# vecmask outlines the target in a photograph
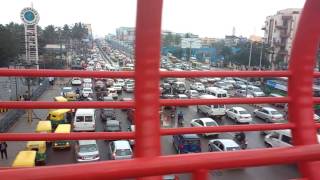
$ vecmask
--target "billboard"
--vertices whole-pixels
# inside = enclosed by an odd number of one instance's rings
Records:
[[[200,38],[182,38],[181,41],[181,48],[191,48],[196,49],[201,48],[201,42]]]

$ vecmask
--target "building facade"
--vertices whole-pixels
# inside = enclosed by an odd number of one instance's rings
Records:
[[[133,27],[121,27],[116,29],[116,38],[121,41],[123,41],[129,44],[133,44],[135,39],[135,28]]]
[[[262,29],[265,31],[264,36],[264,43],[269,47],[268,54],[268,58],[272,65],[272,69],[274,69],[276,65],[287,65],[290,58],[291,49],[293,40],[295,35],[299,20],[301,9],[286,9],[278,11],[275,15],[266,17],[265,25]]]

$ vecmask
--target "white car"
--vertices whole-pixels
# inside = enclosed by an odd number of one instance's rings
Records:
[[[199,92],[196,90],[186,90],[185,93],[188,97],[192,99],[197,98],[199,98]]]
[[[234,140],[228,139],[213,139],[215,140],[210,140],[208,144],[208,148],[209,152],[215,152],[232,151],[241,150],[241,148]]]
[[[282,114],[275,109],[270,107],[262,107],[264,108],[254,110],[254,116],[258,117],[266,121],[266,122],[270,122],[274,123],[284,121],[284,118]]]
[[[209,83],[213,83],[221,80],[221,78],[207,78],[207,79]]]
[[[249,85],[247,88],[249,93],[253,95],[255,97],[261,97],[265,96],[265,93],[258,87]]]
[[[91,83],[92,85],[92,79],[90,78],[84,78],[83,81],[83,83]]]
[[[122,87],[123,85],[118,83],[114,83],[113,86],[114,89],[119,93],[123,92],[122,91]]]
[[[198,82],[196,82],[190,85],[190,89],[195,90],[197,90],[199,92],[204,92],[205,91],[205,87],[202,83]]]
[[[83,85],[83,88],[92,88],[93,84],[92,86],[92,83],[83,83],[82,87]]]
[[[71,84],[74,85],[81,85],[82,83],[81,79],[76,77],[72,79]]]
[[[248,123],[252,122],[252,117],[250,113],[245,109],[241,107],[234,107],[230,108],[230,109],[226,111],[226,115],[231,119],[232,119],[238,123]]]
[[[84,98],[91,96],[89,95],[93,94],[93,90],[90,88],[83,88],[81,93],[83,97],[86,97]]]
[[[131,94],[134,90],[134,84],[126,84],[125,86],[124,84],[123,90],[126,92],[131,92]]]
[[[77,162],[87,162],[96,161],[100,160],[100,158],[98,146],[96,140],[79,140],[78,142],[77,140],[75,147],[75,151],[77,159],[76,158]]]
[[[125,81],[122,79],[116,79],[116,84],[122,85],[121,86],[122,88],[125,84]]]
[[[225,90],[229,90],[232,89],[233,86],[231,85],[230,87],[230,84],[228,84],[223,81],[219,81],[215,83],[214,86],[218,87]]]
[[[206,78],[200,78],[199,81],[204,84],[208,83],[208,79]]]
[[[218,123],[211,118],[198,118],[196,119],[192,119],[190,123],[191,126],[194,127],[204,127],[219,126]],[[202,135],[207,136],[215,136],[216,138],[218,137],[218,133],[205,133]]]
[[[108,88],[108,96],[110,96],[114,99],[118,99],[118,94],[116,89],[112,88]]]

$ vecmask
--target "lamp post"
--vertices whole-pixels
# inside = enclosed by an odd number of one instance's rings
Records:
[[[261,71],[262,57],[264,45],[262,41],[261,46],[261,48],[259,62],[259,71]]]

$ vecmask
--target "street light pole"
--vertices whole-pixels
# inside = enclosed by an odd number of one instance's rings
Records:
[[[253,41],[251,41],[250,46],[249,60],[248,65],[248,69],[250,70],[251,65],[252,51],[253,45]]]

